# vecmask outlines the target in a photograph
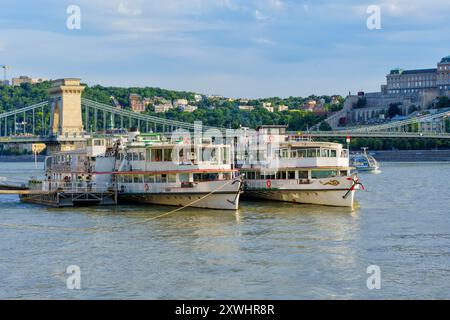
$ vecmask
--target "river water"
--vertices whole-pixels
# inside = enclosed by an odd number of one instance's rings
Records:
[[[21,203],[17,196],[0,196],[0,298],[119,299],[317,299],[450,298],[450,163],[384,163],[380,174],[360,174],[367,191],[357,193],[358,206],[355,210],[318,206],[242,201],[239,212],[188,209],[154,220],[148,218],[170,211],[171,207],[132,206],[56,209]],[[0,163],[0,175],[16,178],[36,175],[43,169],[32,163]],[[66,268],[73,265],[80,267],[81,290],[68,290]],[[367,267],[377,265],[381,272],[381,288],[369,290],[367,286]],[[112,231],[107,226],[129,225]],[[107,227],[91,231],[90,227]]]

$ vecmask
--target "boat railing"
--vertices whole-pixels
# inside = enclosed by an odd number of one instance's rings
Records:
[[[55,191],[59,192],[72,193],[98,193],[114,191],[114,184],[110,183],[81,182],[75,182],[53,181],[43,181],[42,184],[42,190],[50,192]]]

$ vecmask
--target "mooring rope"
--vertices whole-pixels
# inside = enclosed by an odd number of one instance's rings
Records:
[[[55,226],[49,226],[30,224],[26,225],[22,224],[6,224],[0,223],[0,227],[4,228],[15,229],[28,229],[39,230],[62,231],[106,231],[111,232],[115,230],[124,228],[133,225],[141,224],[164,217],[182,210],[193,205],[202,200],[221,190],[231,183],[238,181],[241,177],[233,179],[213,190],[207,194],[183,206],[162,214],[153,217],[138,221],[127,223],[117,225],[108,227],[100,227],[78,228],[71,228]],[[237,191],[240,192],[240,189]]]

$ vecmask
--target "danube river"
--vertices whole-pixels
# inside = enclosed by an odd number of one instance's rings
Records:
[[[313,299],[450,298],[450,163],[382,163],[382,173],[359,175],[367,190],[357,193],[358,205],[353,212],[349,209],[264,202],[241,202],[239,213],[189,209],[154,220],[148,219],[172,209],[167,207],[133,206],[55,209],[20,203],[17,196],[0,196],[0,298],[113,299]],[[40,171],[33,163],[0,163],[0,175],[17,178],[35,175]],[[66,285],[68,266],[78,266],[81,271],[81,290],[69,290]],[[367,267],[377,265],[381,271],[381,289],[369,290],[367,286]],[[116,225],[129,225],[125,228],[113,230],[107,228]]]

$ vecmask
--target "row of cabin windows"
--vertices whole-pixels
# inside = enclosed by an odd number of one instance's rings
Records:
[[[152,174],[148,175],[120,175],[118,178],[118,182],[121,183],[175,183],[176,181],[176,174]]]
[[[327,149],[323,148],[321,149],[300,149],[294,150],[284,149],[280,150],[280,154],[281,158],[308,158],[323,157],[327,157],[336,158],[337,156],[337,150],[333,149]]]
[[[287,180],[300,179],[309,179],[309,171],[283,171],[279,171],[275,173],[263,173],[252,171],[246,172],[246,178],[249,180],[284,180],[289,179]],[[311,170],[311,179],[317,179],[334,177],[341,176],[347,176],[348,172],[347,170]],[[298,173],[296,178],[296,172]]]
[[[146,175],[122,175],[118,176],[118,182],[121,183],[174,183],[177,181],[176,174],[150,174]],[[193,178],[194,182],[211,181],[219,180],[220,176],[219,173],[194,173]],[[180,182],[190,182],[190,177],[189,173],[180,173],[179,178]],[[231,173],[222,173],[222,179],[231,179]]]
[[[134,161],[145,160],[153,162],[159,162],[163,161],[166,162],[170,162],[174,159],[172,159],[173,149],[150,149],[146,151],[146,155],[142,152],[132,152],[126,153],[127,160]],[[212,149],[209,151],[204,148],[202,153],[204,161],[212,161],[216,159],[216,149]],[[185,150],[181,149],[179,152],[179,156],[180,160],[193,160],[191,155],[195,153],[193,149],[185,155]],[[223,152],[224,156],[222,161],[224,164],[227,163],[228,153],[228,149],[224,147]],[[125,154],[122,153],[120,156],[120,160],[124,160]]]

